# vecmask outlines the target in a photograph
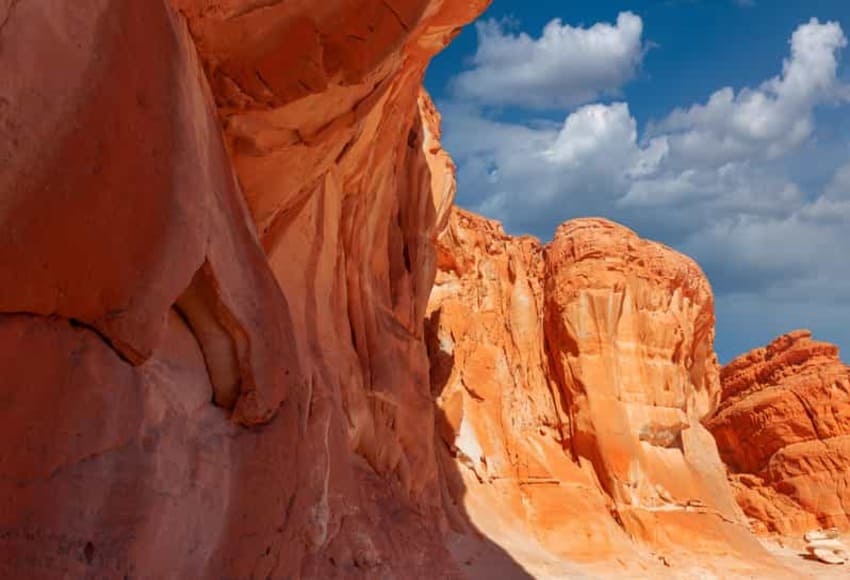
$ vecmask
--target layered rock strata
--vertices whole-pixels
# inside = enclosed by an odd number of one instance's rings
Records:
[[[759,532],[798,536],[807,530],[834,526],[846,531],[850,528],[850,368],[841,363],[837,346],[813,340],[810,331],[799,330],[779,337],[767,346],[741,356],[722,368],[722,403],[706,424],[714,435],[740,504]]]

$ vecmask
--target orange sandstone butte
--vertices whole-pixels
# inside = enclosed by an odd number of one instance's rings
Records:
[[[432,363],[431,379],[438,406],[438,431],[444,452],[458,463],[465,496],[455,500],[474,522],[538,577],[612,573],[621,561],[627,574],[663,574],[662,559],[683,574],[783,572],[750,534],[728,486],[714,440],[700,421],[713,410],[720,396],[719,367],[713,350],[714,328],[713,299],[707,280],[694,262],[664,246],[642,239],[626,228],[602,219],[580,219],[563,224],[547,246],[530,237],[511,238],[498,223],[456,209],[438,243],[438,275],[429,308],[429,346]],[[590,565],[607,560],[607,569]]]
[[[756,349],[732,361],[721,370],[722,403],[706,425],[714,434],[740,504],[759,532],[798,535],[810,529],[836,527],[847,532],[850,527],[850,368],[841,363],[837,346],[813,340],[810,331],[798,330],[777,338],[766,347]]]

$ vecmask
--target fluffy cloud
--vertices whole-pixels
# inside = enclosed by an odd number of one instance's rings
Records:
[[[514,105],[538,108],[562,108],[593,100],[601,94],[613,93],[634,75],[642,60],[644,49],[641,39],[643,27],[641,18],[629,12],[620,13],[615,25],[600,23],[586,29],[564,25],[558,18],[545,25],[540,38],[535,39],[524,33],[514,34],[508,30],[506,23],[490,20],[477,24],[478,49],[473,59],[473,68],[458,75],[452,84],[453,90],[458,97],[489,105]]]
[[[801,26],[793,33],[791,40],[791,56],[783,64],[782,74],[765,82],[757,89],[744,89],[736,93],[729,86],[715,92],[706,103],[675,111],[649,133],[666,133],[681,163],[719,165],[746,157],[759,156],[774,158],[784,155],[809,138],[813,129],[813,109],[817,104],[841,99],[847,91],[837,81],[838,50],[848,43],[838,23],[821,24],[813,18],[809,23]]]
[[[815,304],[811,322],[838,333],[824,337],[850,345],[850,328],[828,323],[827,310],[850,313],[850,272],[846,266],[850,240],[844,231],[850,221],[850,162],[834,170],[815,191],[802,189],[786,171],[787,160],[802,149],[815,147],[815,111],[822,104],[841,102],[848,91],[837,78],[838,54],[847,42],[839,25],[813,20],[797,28],[790,40],[790,53],[778,75],[753,88],[717,90],[706,102],[678,110],[648,128],[642,137],[626,103],[589,104],[570,112],[561,125],[507,123],[486,116],[475,105],[453,103],[445,107],[445,143],[459,163],[459,203],[502,220],[510,232],[530,232],[547,239],[558,222],[585,215],[605,215],[637,229],[642,235],[663,241],[695,257],[708,273],[718,295],[718,316],[740,316],[740,304],[756,304],[765,328],[775,331],[771,316],[786,321],[780,332],[801,324],[802,317],[790,314],[792,308],[804,313]],[[758,328],[740,328],[724,342],[724,357],[771,338]]]
[[[647,210],[663,213],[658,222],[675,215],[688,233],[705,220],[746,215],[781,219],[806,202],[806,195],[781,173],[781,160],[812,136],[814,111],[819,104],[837,100],[846,90],[836,77],[838,50],[847,44],[839,25],[812,21],[799,27],[791,38],[791,56],[784,62],[782,74],[761,84],[757,89],[746,88],[736,93],[729,87],[715,92],[705,103],[674,111],[639,138],[636,122],[625,103],[584,105],[568,115],[561,126],[506,123],[486,117],[473,105],[451,103],[444,107],[447,145],[461,166],[461,200],[499,210],[510,228],[519,220],[539,234],[549,234],[552,223],[537,223],[536,210],[556,219],[565,213],[557,206],[569,202],[569,214],[605,211],[634,216]],[[835,192],[850,184],[850,167],[837,172],[821,203],[842,201]],[[650,217],[632,218],[651,223]],[[808,208],[810,217],[817,205]]]
[[[806,207],[803,216],[808,219],[817,222],[834,224],[840,226],[850,224],[850,162],[838,169],[824,190],[824,195],[818,198],[814,202]]]

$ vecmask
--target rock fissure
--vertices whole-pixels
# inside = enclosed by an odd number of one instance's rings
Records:
[[[382,5],[390,12],[392,13],[396,20],[402,28],[406,31],[410,31],[410,27],[404,20],[396,7],[392,4],[390,0],[381,0]]]
[[[189,286],[178,299],[175,306],[186,320],[203,352],[213,390],[212,399],[217,405],[226,409],[233,409],[240,395],[243,382],[248,385],[251,379],[244,376],[246,352],[244,332],[224,304],[209,262],[205,262],[203,266],[197,271]]]
[[[54,321],[64,321],[72,328],[78,328],[90,332],[95,336],[119,358],[128,364],[136,366],[145,362],[127,357],[127,350],[116,345],[110,337],[105,334],[98,328],[82,320],[57,314],[44,314],[32,312],[20,311],[5,311],[0,313],[0,318],[7,317],[29,317]]]
[[[11,19],[13,12],[21,0],[10,0],[5,13],[3,17],[0,21],[0,33],[2,33],[7,25]]]

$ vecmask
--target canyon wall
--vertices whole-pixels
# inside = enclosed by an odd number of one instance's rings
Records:
[[[722,403],[706,424],[714,435],[740,504],[758,532],[797,535],[811,529],[834,526],[846,531],[850,528],[850,369],[840,361],[837,346],[813,340],[809,331],[799,330],[780,337],[766,347],[757,349],[734,360],[722,369]]]
[[[0,463],[0,570],[5,577],[109,576],[263,577],[451,576],[457,572],[441,541],[445,525],[433,445],[433,417],[422,323],[435,269],[433,239],[452,201],[452,164],[438,146],[437,114],[420,88],[427,60],[484,7],[485,1],[391,0],[256,3],[245,0],[152,2],[32,0],[0,3],[0,193],[0,351],[3,394]]]
[[[563,562],[584,563],[607,561],[609,571],[620,565],[634,574],[671,573],[655,570],[656,565],[672,566],[684,577],[713,570],[744,574],[773,567],[769,557],[749,533],[727,483],[714,441],[700,421],[715,408],[721,392],[718,364],[713,350],[714,328],[713,297],[706,278],[694,262],[662,245],[643,240],[626,228],[601,219],[578,219],[562,225],[546,247],[533,238],[506,237],[499,224],[456,209],[438,243],[438,273],[431,301],[428,327],[432,388],[438,404],[438,432],[444,452],[459,464],[465,497],[457,499],[473,522],[539,577],[570,575],[581,571],[562,567]]]
[[[244,0],[8,1],[0,3],[0,390],[0,573],[3,577],[426,578],[665,574],[672,565],[680,575],[782,572],[747,531],[704,419],[717,437],[744,511],[780,532],[813,522],[843,525],[847,502],[843,412],[828,413],[848,384],[829,349],[768,348],[788,353],[777,375],[767,354],[724,368],[722,389],[713,348],[713,300],[707,281],[693,261],[603,219],[578,220],[562,225],[551,244],[506,236],[498,224],[453,208],[454,166],[440,146],[439,116],[420,84],[429,59],[486,7],[487,0],[351,0],[260,2]],[[745,449],[753,421],[765,421],[747,405],[791,380],[803,382],[821,404],[808,426],[786,396],[777,399],[794,419],[771,458]],[[763,497],[798,506],[779,517]]]

